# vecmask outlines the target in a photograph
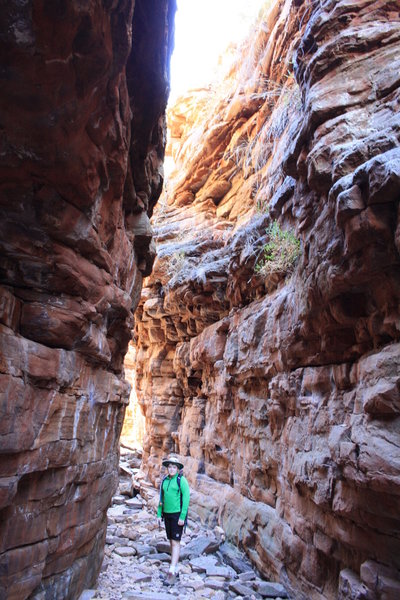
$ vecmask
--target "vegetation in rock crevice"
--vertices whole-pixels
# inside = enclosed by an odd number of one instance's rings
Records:
[[[287,274],[292,272],[299,257],[301,252],[301,247],[300,242],[291,231],[282,230],[278,222],[275,221],[267,227],[266,232],[269,239],[267,243],[262,246],[261,255],[257,260],[255,266],[255,272],[264,277],[268,276],[269,274],[278,272]]]

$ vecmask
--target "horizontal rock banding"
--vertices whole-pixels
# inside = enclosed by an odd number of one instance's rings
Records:
[[[170,109],[176,168],[154,220],[158,256],[139,305],[136,329],[138,390],[146,417],[145,461],[151,478],[156,476],[160,458],[173,449],[180,454],[197,497],[203,519],[219,518],[229,537],[242,546],[261,571],[284,582],[297,598],[344,598],[398,594],[400,576],[397,504],[399,489],[399,294],[399,102],[398,49],[400,37],[400,13],[395,2],[278,2],[268,16],[265,12],[235,67],[209,98],[204,90],[192,98]],[[301,254],[292,274],[276,270],[263,279],[254,271],[268,237],[265,229],[275,221],[301,241]]]
[[[168,66],[175,2],[171,1],[73,2],[45,2],[9,2],[0,9],[4,33],[0,42],[2,57],[0,204],[0,452],[0,596],[20,600],[32,595],[50,594],[52,598],[73,598],[95,581],[103,555],[107,509],[116,486],[120,432],[130,388],[123,376],[123,361],[132,332],[133,313],[139,300],[143,276],[150,272],[154,256],[149,216],[161,190]],[[153,85],[150,97],[147,89],[150,73]]]

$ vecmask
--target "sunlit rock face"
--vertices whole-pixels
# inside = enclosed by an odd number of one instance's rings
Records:
[[[145,420],[136,396],[135,375],[136,377],[136,350],[135,346],[131,341],[124,362],[124,366],[125,376],[131,385],[131,389],[129,403],[126,408],[123,427],[121,432],[120,443],[124,446],[134,449],[141,449],[143,441],[144,435]]]
[[[165,109],[168,92],[168,69],[175,5],[173,0],[72,1],[39,0],[24,2],[14,1],[2,3],[0,124],[1,128],[0,258],[0,597],[15,600],[27,598],[65,599],[78,597],[81,590],[93,584],[102,561],[107,509],[117,482],[118,441],[130,388],[123,375],[123,359],[131,336],[134,310],[139,300],[143,276],[150,272],[154,256],[149,219],[161,189],[165,133]]]
[[[138,392],[146,417],[145,459],[150,476],[156,479],[162,455],[173,449],[180,454],[194,491],[195,509],[205,520],[219,520],[230,538],[242,546],[263,573],[283,582],[297,598],[400,598],[400,502],[400,233],[399,210],[400,184],[400,8],[397,1],[353,0],[287,1],[264,13],[228,76],[211,90],[197,90],[195,97],[185,98],[169,111],[176,167],[154,219],[159,256],[144,289],[137,320]],[[265,275],[255,272],[268,236],[265,229],[275,221],[301,241],[301,254],[292,272],[274,269]]]

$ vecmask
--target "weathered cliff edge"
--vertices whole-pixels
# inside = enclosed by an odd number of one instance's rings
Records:
[[[15,600],[27,598],[76,599],[83,587],[93,585],[102,560],[106,524],[106,511],[117,483],[119,447],[118,441],[130,389],[123,376],[123,361],[133,326],[133,312],[139,300],[143,276],[150,272],[154,256],[149,219],[163,183],[162,166],[165,142],[165,109],[168,92],[168,70],[175,0],[94,0],[90,2],[44,0],[14,1],[2,3],[0,49],[2,58],[0,108],[1,151],[0,236],[0,597]]]
[[[229,537],[241,545],[263,573],[282,581],[297,598],[397,598],[400,594],[400,447],[400,234],[399,211],[400,181],[400,18],[398,2],[381,0],[327,0],[315,2],[281,1],[261,19],[235,67],[217,89],[201,90],[171,108],[172,135],[180,144],[176,169],[155,219],[158,255],[137,313],[137,387],[146,417],[145,460],[150,477],[157,478],[161,457],[172,448],[182,456],[200,515],[211,521],[218,518]],[[292,276],[277,272],[264,278],[255,274],[255,263],[267,238],[265,228],[275,220],[301,240],[301,255]]]

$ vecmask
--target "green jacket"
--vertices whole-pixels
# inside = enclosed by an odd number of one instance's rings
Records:
[[[177,479],[178,477],[177,473],[173,478],[167,477],[163,483],[163,496],[164,506],[159,502],[157,514],[157,517],[161,517],[163,513],[176,513],[180,512],[180,519],[185,520],[189,506],[190,494],[189,485],[186,478],[182,475],[180,482],[180,491],[179,488]],[[181,492],[182,494],[182,511],[181,508]]]

